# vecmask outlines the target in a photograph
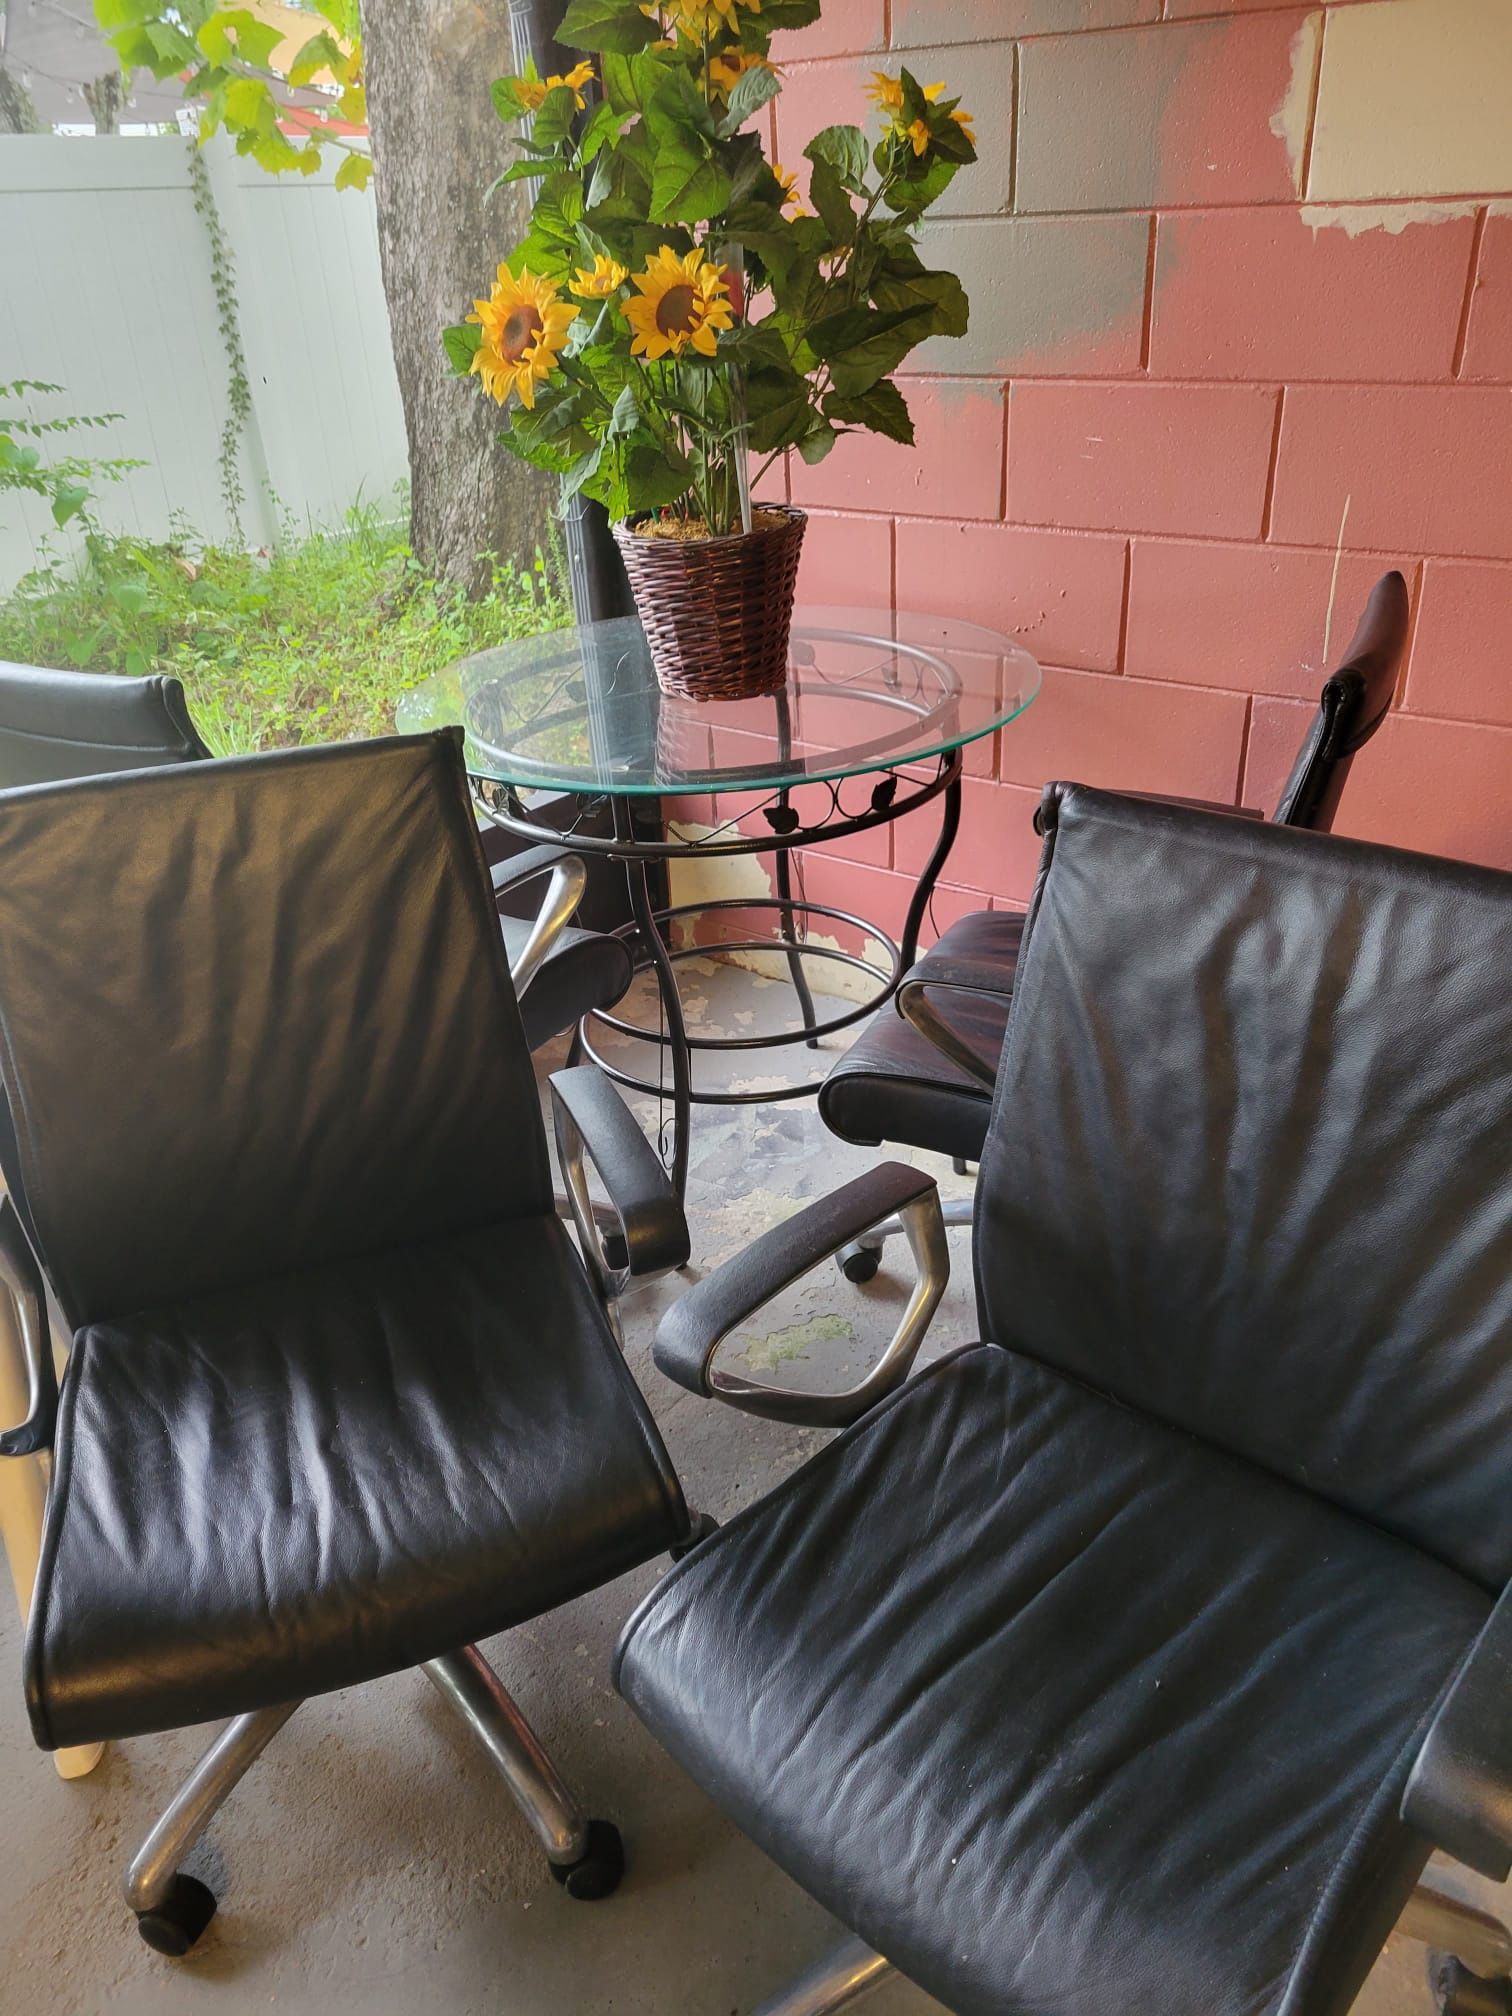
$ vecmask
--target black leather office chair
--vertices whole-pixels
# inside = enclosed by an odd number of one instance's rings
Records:
[[[896,1143],[947,1154],[961,1167],[980,1159],[1025,920],[1018,914],[985,911],[958,920],[902,979],[893,1009],[883,1008],[833,1067],[819,1093],[819,1112],[832,1132],[857,1145]],[[1343,660],[1326,682],[1293,767],[1270,818],[1277,824],[1329,831],[1354,757],[1375,732],[1389,710],[1407,637],[1408,597],[1404,579],[1394,570],[1377,582]],[[852,1281],[865,1281],[878,1271],[881,1239],[843,1255],[842,1267]],[[947,1224],[970,1223],[971,1200],[957,1199],[944,1206]]]
[[[0,789],[214,757],[191,718],[180,680],[159,674],[138,679],[33,667],[0,661]],[[533,917],[499,916],[528,1042],[533,1049],[576,1026],[583,1013],[616,1005],[631,984],[634,963],[624,942],[609,934],[578,929],[570,923],[587,875],[579,857],[543,845],[491,867],[496,896],[501,899],[548,874],[552,880]]]
[[[1470,866],[1056,785],[976,1198],[974,1261],[981,1343],[949,1354],[875,1404],[877,1378],[853,1396],[787,1394],[721,1373],[719,1342],[769,1296],[898,1206],[928,1213],[933,1184],[917,1170],[888,1164],[793,1218],[695,1287],[662,1321],[656,1361],[688,1389],[795,1420],[854,1425],[673,1569],[626,1627],[617,1655],[618,1687],[698,1784],[860,1940],[767,2010],[821,2016],[896,1966],[959,2016],[1342,2016],[1392,1924],[1440,1945],[1439,2006],[1469,2016],[1509,2010],[1507,1930],[1417,1883],[1432,1845],[1499,1879],[1512,1856],[1512,877]]]
[[[53,1449],[51,1489],[24,1663],[35,1740],[48,1749],[233,1717],[132,1862],[124,1888],[149,1944],[180,1954],[207,1924],[216,1900],[177,1865],[222,1800],[303,1698],[418,1665],[477,1733],[572,1895],[606,1895],[622,1866],[614,1828],[586,1820],[472,1641],[538,1615],[687,1539],[690,1519],[666,1454],[615,1343],[609,1297],[616,1285],[590,1214],[579,1223],[589,1272],[555,1214],[539,1104],[471,811],[457,733],[184,765],[0,793],[0,1072],[14,1124],[0,1224],[2,1273],[19,1306],[33,1387],[29,1422],[0,1436],[0,1455]],[[616,1203],[628,1271],[640,1276],[687,1260],[686,1230],[660,1163],[605,1080],[578,1069],[554,1080],[559,1131],[576,1196],[591,1155]],[[57,1393],[35,1252],[74,1333]]]

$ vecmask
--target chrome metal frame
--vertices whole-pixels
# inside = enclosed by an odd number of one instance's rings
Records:
[[[931,991],[955,993],[1004,1002],[1011,998],[1011,991],[932,978],[914,978],[905,974],[897,988],[897,1012],[933,1047],[964,1074],[990,1092],[995,1088],[997,1071],[996,1061],[989,1062],[976,1052],[943,1017],[929,998]]]
[[[302,1703],[295,1701],[234,1718],[218,1735],[147,1836],[125,1871],[122,1888],[127,1903],[139,1916],[165,1903],[182,1861],[236,1785]]]
[[[599,1205],[590,1196],[586,1167],[586,1146],[581,1132],[560,1100],[553,1102],[553,1126],[559,1163],[566,1188],[570,1217],[577,1235],[579,1247],[597,1299],[619,1347],[624,1350],[624,1339],[617,1301],[629,1279],[628,1270],[611,1267],[602,1236],[605,1224],[617,1231],[622,1247],[626,1244],[624,1228],[612,1206]]]
[[[426,1663],[421,1670],[481,1744],[552,1863],[566,1868],[583,1859],[587,1842],[588,1820],[498,1676],[473,1645]]]
[[[887,1240],[905,1230],[901,1218],[895,1215],[888,1218],[856,1240],[849,1242],[836,1253],[836,1262],[842,1269],[851,1257],[864,1251],[881,1253]],[[940,1199],[940,1210],[943,1226],[947,1229],[971,1228],[973,1221],[975,1197]]]
[[[1512,1933],[1498,1920],[1425,1882],[1412,1893],[1395,1928],[1398,1934],[1458,1958],[1473,1975],[1500,1981],[1512,1974]],[[857,1939],[849,1937],[776,1995],[761,2004],[754,2016],[827,2016],[853,2005],[896,1975],[896,1968]]]
[[[838,1394],[804,1391],[748,1380],[718,1367],[717,1352],[728,1331],[715,1341],[708,1362],[708,1390],[712,1396],[751,1413],[812,1426],[844,1426],[854,1421],[907,1377],[949,1281],[949,1254],[938,1191],[932,1186],[889,1221],[900,1226],[908,1241],[917,1271],[911,1296],[889,1344],[865,1378],[854,1387]],[[764,1303],[740,1315],[739,1322],[749,1321]],[[830,1255],[821,1253],[812,1264],[817,1266]]]
[[[1401,1935],[1458,1958],[1470,1972],[1487,1979],[1502,1980],[1512,1977],[1512,1932],[1497,1918],[1426,1883],[1420,1884],[1409,1899],[1395,1928]]]
[[[533,864],[514,881],[506,877],[493,886],[496,897],[543,874],[551,878],[526,942],[509,971],[517,1000],[522,998],[575,913],[586,889],[587,873],[586,863],[576,854],[564,853],[547,864]]]
[[[890,1963],[855,1938],[844,1941],[803,1973],[776,1996],[762,2003],[754,2016],[820,2016],[852,2006],[897,1973]]]
[[[423,1665],[420,1669],[480,1743],[553,1864],[564,1869],[580,1862],[587,1850],[589,1821],[505,1688],[475,1646],[466,1646]],[[166,1903],[183,1860],[238,1783],[301,1704],[296,1701],[236,1717],[219,1733],[134,1855],[123,1877],[124,1900],[139,1917]]]

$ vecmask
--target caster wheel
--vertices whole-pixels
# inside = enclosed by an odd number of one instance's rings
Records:
[[[616,1827],[607,1821],[591,1820],[588,1826],[587,1848],[580,1860],[569,1866],[549,1864],[552,1876],[570,1896],[580,1901],[595,1901],[608,1897],[617,1889],[624,1873],[624,1853],[621,1837]]]
[[[881,1252],[876,1248],[860,1247],[842,1256],[839,1264],[844,1277],[853,1285],[862,1285],[873,1280],[879,1272],[881,1263]]]
[[[183,1957],[195,1945],[216,1912],[218,1902],[213,1892],[197,1878],[177,1873],[165,1900],[154,1909],[137,1915],[137,1926],[142,1940],[157,1952],[171,1958]]]
[[[1438,2016],[1512,2016],[1512,1979],[1484,1979],[1473,1973],[1458,1959],[1442,1953],[1430,1953],[1428,1963],[1429,1980]]]
[[[719,1530],[719,1523],[711,1514],[699,1513],[693,1521],[686,1541],[668,1550],[672,1561],[679,1561]]]

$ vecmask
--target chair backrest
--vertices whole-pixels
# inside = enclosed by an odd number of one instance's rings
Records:
[[[551,1209],[550,1181],[536,1092],[470,807],[458,731],[186,765],[0,793],[0,1072],[15,1122],[15,1152],[40,1254],[75,1324],[485,1221]]]
[[[1512,875],[1063,785],[1050,787],[1041,810],[1046,834],[977,1192],[975,1262],[982,1332],[1357,1511],[1500,1591],[1512,1568]]]
[[[189,715],[180,681],[162,675],[133,679],[111,675],[46,669],[0,661],[0,789],[204,759],[210,756]]]
[[[1390,571],[1377,582],[1341,664],[1329,676],[1321,692],[1319,706],[1271,817],[1273,823],[1330,832],[1354,755],[1371,738],[1389,711],[1407,638],[1409,603],[1405,581],[1398,571]]]

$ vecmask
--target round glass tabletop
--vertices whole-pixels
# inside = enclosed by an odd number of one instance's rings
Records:
[[[774,695],[731,701],[696,701],[660,691],[640,624],[632,617],[547,633],[470,656],[399,698],[395,722],[402,733],[460,724],[465,730],[468,771],[480,778],[525,789],[550,788],[595,794],[674,794],[737,788],[777,789],[808,779],[834,779],[926,760],[988,734],[1026,709],[1039,688],[1039,669],[1033,658],[1005,636],[961,620],[863,609],[810,607],[795,614],[786,688]]]

